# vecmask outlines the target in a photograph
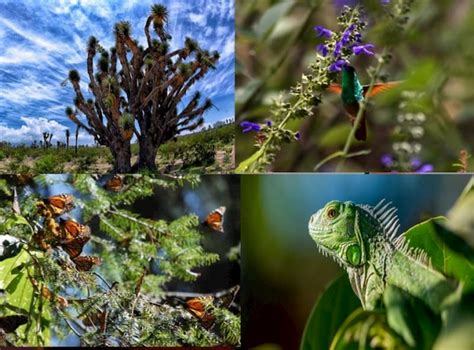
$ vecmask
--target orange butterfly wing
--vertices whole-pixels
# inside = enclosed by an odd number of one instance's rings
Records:
[[[193,298],[186,301],[186,304],[189,312],[190,312],[195,316],[205,323],[211,322],[216,318],[211,314],[207,312],[206,313],[205,300],[206,297],[200,297],[202,298]],[[208,298],[208,302],[212,302],[212,297],[207,297]]]
[[[89,241],[90,237],[91,236],[81,236],[68,241],[63,241],[61,245],[62,249],[73,259],[79,256],[82,252],[84,245]]]
[[[226,209],[225,207],[222,207],[218,208],[213,211],[206,217],[205,224],[214,230],[220,232],[224,232],[223,227],[223,219]]]
[[[123,186],[123,178],[119,175],[114,175],[112,178],[107,181],[105,186],[106,188],[107,189],[114,192],[119,192],[122,190]]]
[[[75,238],[83,236],[88,237],[90,236],[90,229],[87,225],[83,225],[73,220],[61,220],[60,223],[62,234],[62,239],[65,241],[69,241]]]
[[[91,256],[78,256],[72,259],[75,264],[78,271],[90,271],[92,268],[101,264],[101,260],[99,257]]]
[[[60,220],[61,234],[61,240],[60,244],[64,251],[72,258],[79,256],[82,252],[83,246],[89,241],[90,237],[90,229],[87,225],[83,225],[73,220]]]
[[[42,201],[47,205],[48,209],[53,213],[51,214],[58,216],[63,214],[73,209],[74,207],[73,200],[73,196],[69,194],[59,194],[61,195],[50,196]]]

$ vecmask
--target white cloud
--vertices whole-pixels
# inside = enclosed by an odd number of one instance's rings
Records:
[[[3,87],[0,91],[0,100],[4,99],[10,103],[14,103],[22,106],[27,105],[33,101],[38,101],[36,100],[44,101],[48,100],[53,101],[57,101],[57,95],[56,91],[58,90],[57,86],[46,85],[42,83],[34,81],[28,80],[22,81],[17,84],[11,84],[8,86]]]
[[[190,13],[189,16],[190,21],[200,26],[205,26],[207,22],[207,19],[205,14]]]
[[[49,51],[59,52],[63,53],[69,51],[69,46],[67,45],[58,43],[38,35],[31,31],[29,31],[6,19],[0,17],[0,23],[14,32],[18,35],[29,41],[37,46]]]
[[[46,118],[21,117],[21,121],[25,124],[18,128],[9,127],[3,124],[0,124],[0,142],[9,142],[15,144],[29,144],[36,140],[36,141],[43,140],[43,132],[53,133],[52,141],[54,145],[56,141],[66,142],[65,131],[68,127],[59,123],[54,120],[49,120]],[[92,136],[82,131],[79,133],[78,142],[80,144],[93,144],[94,140]],[[71,135],[71,140],[74,140],[75,128],[72,129],[70,129]]]
[[[49,132],[56,136],[64,133],[67,127],[57,122],[44,118],[20,117],[24,125],[17,129],[3,125],[0,125],[0,140],[15,143],[30,143],[36,140],[42,139],[43,132]]]
[[[44,62],[49,60],[49,56],[42,52],[37,50],[35,51],[22,47],[9,47],[4,51],[4,55],[0,56],[0,65],[13,64],[18,64],[33,63]]]

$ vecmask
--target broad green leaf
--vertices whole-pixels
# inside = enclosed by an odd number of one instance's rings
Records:
[[[468,184],[448,214],[448,220],[447,227],[457,233],[470,243],[471,247],[474,247],[474,216],[472,215],[474,207],[474,178],[471,178]]]
[[[398,288],[389,285],[383,296],[384,303],[386,310],[388,325],[401,336],[408,345],[417,349],[431,349],[441,328],[441,320],[440,316],[435,314],[428,306],[421,301]]]
[[[258,22],[255,27],[255,31],[257,35],[261,40],[268,36],[271,30],[275,25],[281,17],[282,18],[291,9],[295,2],[291,0],[289,1],[285,1],[278,3],[267,10],[265,12]]]
[[[431,260],[433,267],[447,275],[455,278],[463,282],[465,291],[474,290],[474,252],[465,241],[445,228],[446,220],[444,217],[436,217],[423,222],[410,228],[404,235],[408,240],[411,247],[420,248],[427,253]]]
[[[19,327],[16,332],[22,340],[22,343],[30,346],[41,345],[46,345],[49,341],[49,325],[50,317],[49,302],[43,299],[36,294],[32,283],[29,277],[34,273],[28,264],[30,261],[30,257],[26,251],[22,250],[18,255],[4,260],[0,262],[0,289],[5,290],[4,294],[0,298],[0,306],[2,306],[2,314],[8,315],[21,313],[28,316],[29,320],[27,324]]]
[[[301,350],[329,349],[331,343],[334,336],[345,319],[350,315],[352,311],[360,307],[360,302],[354,293],[350,285],[347,275],[344,274],[332,282],[324,292],[316,303],[308,319],[300,346]]]
[[[445,319],[445,324],[433,348],[434,350],[455,349],[474,349],[474,338],[472,334],[474,327],[474,316],[473,312],[474,308],[474,294],[470,294],[468,295],[464,295],[461,301],[448,310]]]
[[[408,347],[398,335],[395,331],[391,329],[387,322],[385,313],[378,311],[370,311],[359,308],[350,314],[344,322],[339,328],[330,346],[329,350],[363,350],[376,349],[397,350],[408,349]]]

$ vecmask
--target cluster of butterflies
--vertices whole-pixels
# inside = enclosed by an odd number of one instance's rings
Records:
[[[44,219],[44,229],[34,237],[41,249],[48,250],[49,248],[59,246],[66,252],[79,271],[88,271],[101,263],[100,257],[91,256],[81,256],[84,245],[90,240],[91,234],[90,229],[87,225],[83,225],[71,219],[66,219],[60,218],[58,223],[57,218],[71,211],[74,207],[73,200],[73,196],[69,194],[61,194],[45,198],[38,202],[38,212]]]

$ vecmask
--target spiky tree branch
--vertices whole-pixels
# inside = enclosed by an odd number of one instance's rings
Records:
[[[70,71],[69,78],[76,94],[75,106],[86,117],[87,125],[79,120],[76,114],[68,110],[69,118],[93,136],[97,142],[110,148],[115,159],[121,153],[127,153],[128,161],[123,159],[114,165],[116,171],[130,171],[130,140],[134,134],[137,138],[140,147],[139,158],[133,169],[150,168],[155,170],[155,159],[158,147],[181,132],[195,129],[203,123],[203,115],[212,105],[209,99],[201,103],[201,94],[197,92],[180,112],[177,107],[195,83],[204,77],[213,68],[220,58],[217,52],[210,53],[200,48],[198,43],[190,38],[186,38],[183,48],[169,52],[171,37],[165,28],[169,15],[165,6],[158,4],[152,6],[151,13],[147,19],[144,28],[148,48],[142,48],[132,37],[130,23],[125,21],[119,22],[114,26],[115,46],[108,51],[103,48],[95,37],[89,38],[87,60],[87,71],[90,82],[89,87],[95,98],[86,101],[81,91],[79,74],[75,71]],[[100,57],[96,58],[98,52]]]

